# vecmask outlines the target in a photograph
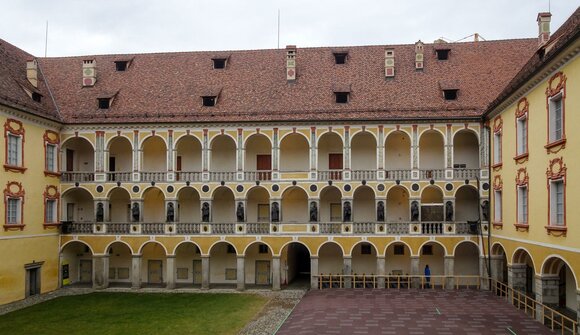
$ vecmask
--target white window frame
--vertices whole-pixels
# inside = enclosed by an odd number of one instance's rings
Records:
[[[523,155],[528,153],[528,125],[529,127],[527,115],[525,115],[519,118],[518,118],[516,123],[517,125],[517,152],[517,156]]]
[[[494,133],[494,160],[494,164],[498,164],[502,163],[502,133],[503,132],[499,131]]]
[[[6,147],[7,153],[7,160],[6,164],[10,166],[22,167],[22,136],[18,135],[8,132],[7,135],[7,143]]]
[[[554,180],[550,180],[550,219],[550,225],[555,226],[565,226],[565,198],[564,194],[565,190],[564,179],[556,179]]]
[[[564,139],[564,125],[563,102],[563,93],[559,91],[559,93],[549,98],[548,125],[548,142],[553,143]],[[556,113],[558,104],[559,106],[559,122],[557,118],[558,114]],[[560,133],[557,136],[557,131]]]
[[[502,209],[503,211],[503,199],[502,190],[500,189],[494,191],[494,222],[499,223],[503,221],[502,214],[503,214]]]
[[[21,198],[9,197],[7,198],[6,207],[6,224],[13,224],[17,225],[21,224],[21,209],[22,203]]]
[[[517,222],[520,224],[529,224],[529,211],[528,204],[529,194],[529,190],[527,185],[517,186],[517,197],[518,201],[517,206]]]
[[[46,161],[46,167],[47,171],[52,172],[57,172],[58,166],[57,162],[58,158],[57,145],[49,143],[46,143],[45,157]],[[49,152],[50,153],[52,154],[52,163],[49,158],[50,156]]]

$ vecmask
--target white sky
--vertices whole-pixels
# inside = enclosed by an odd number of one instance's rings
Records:
[[[0,7],[0,37],[36,56],[44,56],[45,26],[49,21],[48,40],[48,56],[210,50],[263,49],[277,47],[277,11],[281,11],[280,48],[292,43],[299,47],[388,44],[410,44],[420,39],[428,43],[440,37],[457,40],[477,32],[487,39],[499,39],[537,37],[536,14],[548,10],[549,0],[342,0],[191,0],[3,0]],[[569,17],[580,4],[579,0],[551,0],[552,33]]]

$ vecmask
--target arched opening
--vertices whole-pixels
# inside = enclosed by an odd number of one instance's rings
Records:
[[[522,249],[518,249],[514,254],[511,268],[512,276],[512,287],[516,290],[522,291],[530,297],[535,298],[535,284],[534,280],[535,276],[535,269],[533,261],[530,255],[526,250]]]
[[[391,243],[387,248],[385,258],[385,272],[389,275],[394,276],[409,275],[411,271],[410,269],[411,259],[411,251],[407,245],[403,243]]]
[[[309,287],[310,285],[311,264],[310,253],[308,249],[303,244],[296,242],[291,242],[282,248],[281,257],[281,263],[282,273],[281,280],[284,285],[290,285],[296,287]]]
[[[62,204],[62,210],[64,221],[75,222],[95,222],[94,205],[94,200],[90,192],[82,188],[75,188],[69,190],[64,193],[61,200]]]
[[[387,137],[385,143],[385,150],[384,167],[387,172],[386,178],[391,180],[402,179],[403,176],[394,172],[397,170],[411,170],[411,160],[410,156],[411,146],[411,142],[408,134],[402,131],[396,131],[390,133]]]
[[[291,187],[286,189],[282,195],[282,206],[281,210],[282,214],[282,222],[287,223],[301,223],[308,222],[309,215],[308,208],[308,197],[306,192],[302,188],[298,187]]]
[[[247,203],[246,214],[248,222],[269,222],[270,218],[269,193],[265,188],[260,186],[261,187],[255,187],[249,190],[247,194]]]
[[[374,191],[368,186],[359,186],[355,191],[353,197],[353,210],[352,210],[354,222],[372,222],[376,221],[375,196]]]
[[[473,187],[466,185],[458,189],[455,195],[455,221],[477,221],[479,218],[479,202],[478,191]]]
[[[343,259],[343,251],[337,243],[331,242],[327,242],[321,246],[318,252],[319,271],[321,274],[342,275],[344,262]]]
[[[131,173],[133,169],[133,150],[130,142],[126,137],[120,136],[115,137],[109,142],[107,167],[108,175],[108,181],[131,181]]]
[[[352,180],[370,180],[375,179],[375,175],[377,167],[377,145],[375,137],[369,132],[359,132],[352,137],[351,144],[351,160]]]
[[[341,196],[341,192],[337,187],[333,186],[329,186],[320,191],[320,222],[342,222]]]
[[[235,214],[235,202],[234,195],[231,189],[227,187],[218,187],[214,192],[213,196],[212,209],[212,222],[217,223],[232,223],[236,221]]]
[[[245,281],[247,284],[251,284],[259,286],[272,286],[272,253],[270,248],[265,243],[255,243],[246,248],[245,259]]]
[[[354,285],[355,289],[360,281],[363,285],[362,287],[366,287],[369,281],[373,283],[372,279],[366,279],[366,283],[362,283],[362,278],[357,278],[360,276],[373,275],[377,273],[377,251],[374,246],[370,243],[366,242],[362,242],[355,245],[352,250],[352,271],[355,276],[355,281]]]
[[[444,169],[445,167],[444,142],[443,135],[437,131],[433,130],[428,130],[421,135],[419,143],[419,166],[421,170],[437,170]],[[427,172],[426,179],[437,178],[431,171],[431,176]]]
[[[210,248],[210,284],[228,285],[228,286],[237,284],[237,256],[235,247],[231,244],[227,242],[219,242]]]
[[[318,149],[318,165],[319,180],[342,180],[343,158],[343,142],[341,137],[337,133],[329,132],[322,135],[318,141],[317,145]]]
[[[473,243],[469,242],[462,242],[456,246],[454,256],[454,274],[462,276],[480,276],[479,265],[479,250],[477,246]],[[475,279],[467,281],[471,284],[475,284],[479,279]]]
[[[426,266],[428,265],[430,269],[432,275],[444,275],[444,261],[445,251],[443,247],[437,243],[432,242],[424,244],[421,248],[420,253],[420,274],[423,274]],[[436,282],[432,280],[434,283]]]
[[[142,147],[142,162],[141,171],[146,172],[167,172],[167,147],[165,141],[161,137],[157,136],[150,136],[143,142]]]
[[[303,171],[309,171],[309,144],[307,140],[303,135],[296,133],[285,136],[280,143],[280,171],[284,172]]]
[[[557,290],[544,290],[542,297],[543,301],[542,302],[556,307],[561,310],[577,313],[577,286],[576,279],[572,270],[564,260],[558,257],[549,257],[544,263],[542,271],[542,281],[548,286],[558,286]]]
[[[61,180],[64,182],[90,182],[94,181],[94,172],[95,168],[94,163],[94,149],[90,142],[84,138],[80,137],[75,137],[64,142],[61,148],[61,169],[62,173]]]
[[[124,243],[120,242],[114,242],[108,247],[107,252],[109,256],[109,282],[111,287],[131,287],[132,252],[130,248]]]
[[[175,251],[176,277],[176,287],[201,287],[202,279],[202,265],[200,249],[193,242],[184,242],[177,247]]]
[[[131,222],[131,201],[129,192],[125,189],[121,187],[116,187],[111,191],[109,195],[110,221],[120,223]]]
[[[443,193],[441,189],[435,186],[429,186],[425,188],[421,194],[421,221],[443,221],[444,217],[443,204]]]
[[[479,169],[479,145],[477,136],[473,131],[467,130],[461,130],[455,134],[453,141],[453,146],[454,168],[469,169]]]
[[[244,169],[247,173],[252,175],[245,179],[254,180],[271,180],[272,160],[272,146],[270,140],[264,134],[254,134],[247,139],[245,146],[245,154]]]
[[[400,186],[397,186],[390,188],[387,194],[386,219],[387,222],[403,222],[410,221],[409,198],[409,194],[406,188]]]
[[[176,178],[177,181],[188,181],[192,182],[201,180],[200,172],[202,171],[202,146],[198,138],[190,134],[179,139],[176,145],[176,160],[175,164]]]
[[[185,187],[180,190],[177,195],[178,203],[178,207],[179,223],[197,223],[201,222],[200,200],[200,196],[197,190],[191,187]]]
[[[218,135],[212,140],[211,145],[211,163],[210,168],[211,172],[236,172],[236,145],[234,140],[230,136],[226,135]],[[223,180],[229,180],[229,178],[220,178]]]
[[[92,252],[88,245],[79,241],[74,241],[67,244],[62,248],[60,258],[61,256],[61,265],[63,269],[63,285],[72,285],[91,286],[93,281],[93,269]],[[66,278],[66,274],[68,271],[68,278]]]
[[[497,243],[492,246],[491,253],[491,266],[492,264],[491,273],[492,277],[496,280],[507,285],[508,281],[508,277],[507,258],[506,253],[504,249],[501,244]]]
[[[164,287],[166,283],[166,274],[168,270],[166,262],[166,254],[165,250],[161,244],[157,242],[147,242],[141,249],[141,278],[140,276],[141,283],[145,283],[145,286],[154,287]]]
[[[163,192],[159,189],[155,187],[151,187],[144,191],[143,196],[143,221],[147,223],[161,223],[166,221],[165,204],[165,196]]]

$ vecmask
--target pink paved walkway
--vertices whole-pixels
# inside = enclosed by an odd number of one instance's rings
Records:
[[[502,334],[513,335],[532,334],[536,335],[553,334],[550,330],[504,301],[488,292],[473,290],[447,291],[439,290],[366,290],[332,289],[334,290],[311,291],[306,294],[279,330],[278,335],[329,334],[417,334]]]

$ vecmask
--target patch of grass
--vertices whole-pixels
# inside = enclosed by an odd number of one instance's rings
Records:
[[[267,301],[262,297],[256,295],[240,294],[130,293],[109,293],[99,292],[85,295],[61,297],[17,311],[0,316],[0,334],[88,334],[108,335],[113,334],[136,334],[140,335],[151,334],[159,335],[166,334],[236,334],[258,313]]]

